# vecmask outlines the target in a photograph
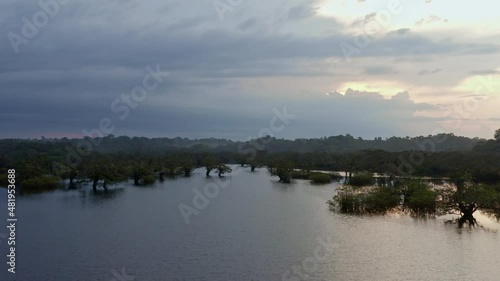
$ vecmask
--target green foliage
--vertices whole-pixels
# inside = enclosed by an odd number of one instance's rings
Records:
[[[206,168],[206,175],[207,177],[210,176],[210,172],[215,169],[216,169],[219,163],[218,162],[214,155],[208,154],[202,159],[201,164],[203,166]]]
[[[370,213],[383,213],[400,205],[400,195],[394,188],[386,187],[379,187],[371,192],[364,198],[365,210]]]
[[[272,161],[271,161],[269,165],[268,164],[268,169],[271,175],[279,177],[279,181],[285,183],[291,183],[292,177],[291,177],[293,169],[293,164],[290,160],[284,159],[276,159]]]
[[[160,171],[165,172],[167,175],[174,176],[178,174],[182,173],[180,156],[175,154],[171,154],[164,158],[161,164],[160,165]]]
[[[353,186],[368,186],[373,185],[375,184],[375,180],[373,177],[372,173],[366,172],[360,172],[362,173],[357,173],[352,176],[348,183]]]
[[[323,184],[330,183],[331,181],[332,180],[330,175],[329,174],[321,173],[312,173],[309,175],[309,179],[314,183]]]
[[[143,177],[143,184],[146,185],[150,185],[155,183],[156,179],[154,175],[150,174]]]
[[[21,182],[21,188],[24,190],[50,190],[58,188],[60,185],[59,179],[55,176],[44,175],[44,176],[37,177],[28,179]]]
[[[415,182],[417,183],[412,183],[407,186],[405,194],[405,206],[409,208],[413,212],[419,214],[427,214],[436,212],[437,204],[437,192],[433,191],[430,186],[422,182]]]
[[[337,192],[339,193],[332,199],[328,202],[331,207],[337,207],[341,212],[348,213],[384,213],[400,205],[400,196],[396,189],[384,187],[375,188],[367,193],[355,191],[352,187],[347,186]]]
[[[500,141],[500,129],[497,129],[494,134],[494,138],[496,141]]]
[[[294,167],[309,170],[318,170],[341,171],[355,174],[360,171],[365,171],[392,176],[437,176],[444,177],[454,170],[470,170],[474,181],[492,184],[500,182],[500,142],[493,140],[474,139],[455,136],[451,134],[444,134],[437,136],[423,136],[412,138],[394,138],[366,140],[349,136],[334,136],[315,139],[307,139],[287,140],[265,137],[246,142],[236,142],[212,138],[192,140],[180,138],[162,138],[122,137],[86,138],[91,142],[100,144],[92,149],[94,154],[101,155],[109,155],[115,162],[124,156],[120,154],[125,152],[130,161],[126,166],[140,158],[152,158],[156,163],[152,169],[157,172],[163,172],[168,175],[184,174],[189,176],[194,168],[202,166],[203,158],[208,155],[214,156],[218,163],[237,163],[250,164],[252,170],[259,166],[269,166],[271,160],[275,158],[288,159],[294,163]],[[72,159],[77,162],[78,179],[86,179],[85,171],[79,163],[78,156],[82,157],[84,163],[95,155],[78,155],[77,145],[80,139],[57,139],[27,140],[10,139],[0,140],[0,166],[15,168],[20,179],[26,179],[48,174],[55,174],[66,178],[71,177],[53,170],[54,161],[70,166],[66,161],[68,154],[68,147],[72,152]],[[445,141],[436,142],[432,152],[421,152],[415,144],[433,139]],[[265,149],[249,154],[241,154],[241,148],[264,147],[265,143]],[[189,158],[187,165],[183,165],[183,157]],[[412,159],[422,159],[417,166]],[[131,173],[124,173],[131,178]]]
[[[476,202],[479,206],[481,208],[493,211],[500,212],[500,185],[490,185],[480,184],[478,185],[474,185],[469,188],[464,192],[463,197],[465,202]]]
[[[216,168],[218,173],[218,176],[221,177],[226,173],[228,173],[232,172],[232,169],[228,166],[224,164],[218,164]]]
[[[294,179],[300,179],[311,180],[312,182],[320,184],[329,183],[333,180],[331,179],[343,178],[337,173],[331,174],[319,172],[311,172],[303,170],[293,170],[291,173],[291,177]]]
[[[195,162],[192,156],[192,155],[185,153],[178,155],[178,157],[179,165],[185,177],[189,177],[191,174],[191,173],[195,168]]]
[[[130,166],[124,165],[128,162],[124,159],[114,158],[108,155],[93,154],[88,156],[82,164],[82,176],[84,179],[88,179],[92,181],[92,185],[95,190],[100,183],[105,190],[109,184],[110,185],[125,180],[129,177],[127,175],[131,169],[135,172],[137,172],[141,170],[140,166],[134,166],[130,169]]]
[[[237,163],[241,165],[241,167],[246,166],[244,165],[250,164],[250,163],[252,160],[250,156],[250,154],[245,154],[241,153],[240,155],[239,152],[235,157],[235,161],[236,159]]]
[[[359,213],[363,212],[363,205],[364,194],[357,194],[350,192],[344,192],[339,195],[335,196],[333,200],[327,201],[332,209],[338,207],[339,211],[343,213]]]

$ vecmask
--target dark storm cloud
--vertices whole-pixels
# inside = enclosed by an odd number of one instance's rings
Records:
[[[265,19],[257,13],[236,18],[237,13],[244,13],[244,4],[234,14],[227,14],[227,20],[221,24],[210,2],[194,4],[181,1],[70,1],[26,44],[21,44],[19,54],[15,54],[7,36],[10,31],[21,35],[22,17],[29,18],[40,9],[37,1],[9,1],[0,3],[0,51],[0,109],[2,137],[26,135],[26,132],[67,132],[73,134],[96,126],[101,118],[113,116],[109,104],[142,82],[146,66],[159,66],[173,74],[153,92],[151,99],[143,103],[127,120],[117,123],[118,131],[136,135],[166,135],[177,132],[192,136],[199,132],[244,137],[265,126],[273,107],[267,108],[267,113],[251,114],[261,106],[272,102],[241,87],[239,79],[259,77],[341,75],[341,69],[336,72],[306,66],[331,58],[344,59],[344,54],[338,46],[343,42],[354,44],[357,35],[345,33],[340,26],[326,36],[304,36],[299,33],[262,31],[257,29]],[[330,99],[330,107],[323,106],[322,101],[316,98],[301,102],[286,98],[276,98],[272,106],[280,107],[287,104],[303,114],[296,127],[288,135],[298,137],[318,129],[311,127],[316,119],[318,123],[337,122],[339,127],[331,132],[343,133],[360,121],[353,112],[348,127],[342,125],[340,113],[347,107],[354,112],[361,112],[384,119],[385,112],[398,112],[410,118],[419,107],[410,102],[400,103],[395,99],[385,101],[374,94],[362,95],[355,100],[349,95]],[[442,54],[479,54],[497,52],[498,46],[491,44],[467,44],[450,40],[439,41],[405,32],[406,36],[390,36],[374,39],[357,57],[389,57]],[[317,10],[312,2],[296,1],[282,9],[290,22],[315,18]],[[365,70],[369,74],[387,74],[395,72],[387,67],[369,67]],[[230,102],[230,95],[245,96],[246,102]],[[308,113],[310,106],[319,108],[317,115]],[[373,102],[378,108],[366,108],[365,104]],[[223,93],[225,98],[215,99],[216,93]],[[192,99],[201,106],[189,105]],[[375,126],[389,126],[386,121]],[[406,107],[402,113],[398,106]],[[282,97],[285,93],[275,92]]]

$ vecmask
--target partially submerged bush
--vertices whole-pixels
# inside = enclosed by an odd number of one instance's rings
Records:
[[[349,184],[353,186],[367,186],[374,185],[375,181],[374,177],[373,177],[372,173],[366,172],[363,172],[359,173],[355,173],[349,180]]]
[[[293,170],[291,173],[292,178],[295,179],[309,179],[309,173],[303,170]]]
[[[422,182],[419,182],[408,185],[404,195],[405,202],[405,206],[414,213],[423,214],[435,213],[437,205],[437,191],[432,190],[430,186]]]
[[[293,170],[291,173],[293,179],[301,179],[310,180],[315,183],[323,184],[325,183],[329,183],[334,179],[336,180],[344,178],[339,174],[337,173],[332,173],[332,174],[324,172],[311,172],[303,170]]]
[[[314,183],[323,184],[330,183],[331,181],[331,177],[329,174],[321,173],[312,173],[309,175],[309,179]]]
[[[400,195],[403,199],[403,207],[408,210],[415,214],[432,214],[436,213],[438,206],[438,197],[439,193],[432,188],[429,183],[421,180],[415,179],[404,179],[395,181],[394,185],[396,189]]]
[[[395,208],[399,206],[401,201],[399,193],[395,189],[387,187],[378,187],[371,192],[367,194],[367,195],[364,199],[365,207],[365,211],[372,213],[384,213],[391,209]]]
[[[384,187],[376,188],[366,193],[354,191],[351,187],[346,187],[337,194],[333,199],[328,202],[331,207],[337,207],[341,212],[348,213],[384,213],[391,209],[398,207],[400,204],[400,196],[396,189]]]
[[[145,185],[149,185],[154,184],[156,180],[154,175],[147,175],[143,177],[143,182]]]
[[[338,208],[340,212],[345,213],[361,213],[363,210],[363,200],[364,194],[358,194],[350,192],[344,192],[339,194],[333,198],[333,200],[328,201],[331,208]]]
[[[59,179],[57,177],[47,175],[34,178],[33,178],[22,181],[21,186],[22,189],[33,190],[49,190],[58,188],[60,185]]]

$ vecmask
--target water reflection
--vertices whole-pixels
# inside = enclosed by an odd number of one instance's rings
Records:
[[[307,180],[297,180],[291,185],[281,184],[263,168],[254,173],[243,171],[231,176],[206,178],[202,171],[195,171],[190,178],[167,179],[150,187],[135,187],[130,182],[111,186],[108,192],[101,190],[95,193],[88,187],[19,197],[19,215],[22,220],[18,233],[19,244],[18,255],[24,258],[16,280],[110,280],[109,270],[126,267],[128,272],[133,272],[137,280],[281,280],[282,274],[312,255],[318,244],[317,239],[331,237],[337,246],[330,257],[318,262],[316,270],[309,274],[308,280],[387,280],[402,281],[425,280],[498,280],[500,259],[500,223],[497,217],[481,213],[477,213],[477,220],[484,228],[459,229],[456,224],[445,224],[447,217],[429,218],[414,218],[401,213],[393,213],[383,216],[357,216],[330,212],[325,202],[333,196],[338,183],[311,185]],[[180,203],[192,204],[194,187],[202,191],[207,184],[226,185],[215,198],[186,224],[178,208]],[[0,280],[10,280],[4,273],[0,271]],[[5,198],[6,190],[0,188],[0,197]],[[0,220],[5,221],[6,212],[0,212]],[[0,263],[6,262],[5,255],[0,255]],[[0,249],[4,253],[6,244],[1,242]]]

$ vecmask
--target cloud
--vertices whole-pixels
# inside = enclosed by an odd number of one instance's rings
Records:
[[[442,71],[442,69],[438,68],[437,69],[429,70],[423,70],[418,73],[418,75],[423,75],[434,74],[438,73]]]
[[[446,19],[442,19],[441,17],[434,15],[432,15],[421,19],[416,22],[415,23],[416,26],[421,26],[427,24],[437,23],[440,22],[445,23],[449,21]]]
[[[412,30],[408,28],[402,28],[400,29],[394,30],[389,32],[388,34],[391,35],[403,35],[407,34]]]
[[[251,29],[256,26],[258,25],[258,21],[255,17],[251,17],[253,18],[250,18],[241,23],[238,27],[241,30],[247,30]]]
[[[292,20],[300,20],[312,17],[317,14],[317,10],[319,9],[308,4],[302,4],[290,8],[288,12],[288,18]]]
[[[485,70],[479,70],[471,71],[470,73],[474,75],[489,75],[500,74],[500,71],[492,69],[487,69]]]
[[[431,34],[405,26],[394,25],[391,32],[371,37],[369,43],[354,54],[349,64],[339,45],[345,42],[354,46],[361,41],[359,30],[352,29],[353,23],[362,24],[373,20],[377,13],[369,13],[359,18],[352,16],[343,18],[319,13],[320,2],[272,0],[260,5],[245,1],[226,13],[222,23],[210,2],[205,5],[197,5],[184,1],[165,0],[137,1],[88,1],[70,1],[28,44],[20,45],[20,53],[15,55],[6,36],[0,37],[0,112],[2,136],[18,136],[46,131],[76,133],[95,126],[101,117],[113,116],[109,107],[113,100],[128,92],[141,81],[146,65],[159,65],[172,74],[126,121],[117,123],[118,132],[135,135],[185,134],[196,137],[197,132],[204,134],[242,136],[253,133],[268,122],[272,108],[288,105],[304,116],[288,136],[325,135],[331,133],[345,133],[355,129],[363,137],[363,127],[369,135],[385,136],[406,131],[404,127],[419,121],[411,116],[424,105],[412,101],[404,93],[387,100],[378,93],[347,91],[344,96],[336,92],[325,98],[326,89],[339,88],[348,81],[374,83],[373,76],[386,74],[398,88],[405,89],[422,85],[417,75],[438,73],[432,66],[438,65],[444,69],[455,69],[450,63],[442,62],[443,58],[458,57],[471,69],[463,69],[464,73],[495,66],[480,63],[499,56],[498,40],[489,35],[470,37],[451,32]],[[35,1],[6,1],[0,4],[0,33],[21,32],[23,17],[31,17],[39,8]],[[440,80],[455,81],[464,77],[450,77],[450,71],[440,74]],[[339,128],[333,128],[327,122],[333,122]],[[364,122],[374,125],[371,130]],[[365,113],[373,118],[362,117]]]
[[[376,11],[371,13],[367,14],[363,17],[361,17],[357,19],[351,23],[351,26],[356,27],[363,26],[367,24],[371,21],[374,20],[377,15]]]
[[[365,70],[364,74],[373,75],[381,75],[394,74],[399,73],[397,70],[391,67],[385,66],[370,66]]]

